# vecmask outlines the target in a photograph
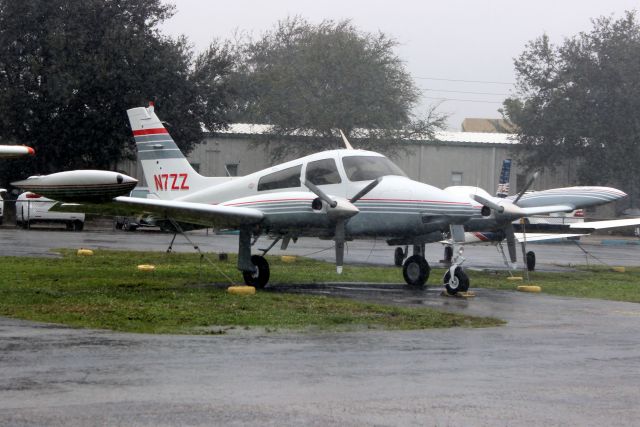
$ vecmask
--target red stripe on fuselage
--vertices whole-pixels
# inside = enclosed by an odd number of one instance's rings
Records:
[[[475,237],[482,241],[487,241],[489,240],[483,233],[479,232],[474,232]]]
[[[470,203],[458,202],[438,201],[416,200],[388,199],[359,199],[362,201],[375,201],[397,203],[431,203],[438,204],[461,205],[470,206]],[[310,201],[315,199],[297,198],[288,198],[286,199],[273,199],[253,201],[234,203],[226,204],[222,203],[227,206],[233,206],[249,204],[266,203],[276,202],[297,201]]]
[[[134,130],[133,133],[134,136],[141,136],[159,134],[168,134],[167,130],[164,128],[155,128],[151,129],[146,129]]]
[[[470,205],[470,203],[462,202],[439,201],[435,200],[421,200],[399,199],[395,199],[373,198],[362,198],[361,201],[381,201],[385,202],[404,203],[430,203],[441,204],[464,205]]]
[[[297,201],[311,201],[315,199],[301,198],[290,198],[288,199],[279,199],[263,200],[253,201],[234,203],[227,204],[223,203],[224,206],[234,206],[252,204],[265,203],[276,202]]]

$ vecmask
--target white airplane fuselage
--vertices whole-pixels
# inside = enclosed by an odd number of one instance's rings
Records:
[[[413,237],[447,229],[449,224],[462,224],[473,218],[480,218],[480,204],[466,197],[456,195],[400,175],[387,175],[378,171],[363,171],[370,173],[363,179],[357,176],[357,165],[347,171],[345,162],[357,163],[361,158],[366,162],[377,159],[384,164],[391,162],[380,154],[361,150],[330,150],[294,160],[242,177],[230,179],[181,196],[181,180],[184,179],[186,190],[192,190],[188,173],[182,178],[178,177],[176,185],[171,185],[171,178],[165,187],[160,179],[160,190],[177,192],[176,201],[194,202],[239,207],[249,207],[262,211],[265,216],[263,230],[268,233],[298,236],[330,236],[332,221],[326,214],[326,207],[317,210],[312,208],[312,202],[318,197],[302,184],[308,177],[309,165],[318,162],[333,162],[337,170],[331,179],[337,183],[317,185],[327,194],[336,198],[347,199],[351,198],[379,175],[384,177],[378,185],[354,204],[360,212],[347,221],[346,232],[348,237],[376,236],[394,238]],[[263,184],[270,177],[293,169],[295,177],[291,181],[296,185],[291,187],[269,188]],[[402,173],[398,168],[396,173]]]

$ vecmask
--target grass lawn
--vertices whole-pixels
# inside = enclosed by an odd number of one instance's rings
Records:
[[[416,329],[450,327],[483,327],[503,324],[499,319],[472,317],[442,312],[425,308],[403,308],[364,303],[331,297],[261,292],[254,296],[229,295],[222,286],[214,286],[209,283],[229,283],[224,275],[240,282],[241,276],[235,267],[237,259],[232,254],[227,262],[201,263],[199,255],[153,252],[96,251],[94,256],[77,256],[75,251],[62,250],[63,257],[56,259],[13,257],[0,258],[0,270],[3,278],[0,284],[0,315],[82,327],[101,328],[131,332],[164,333],[219,333],[230,327],[296,330],[349,330],[366,328],[381,329]],[[292,264],[282,263],[278,257],[269,258],[272,268],[271,283],[310,283],[338,279],[332,264],[302,259]],[[398,269],[385,267],[348,267],[339,281],[401,282]],[[138,264],[155,264],[157,270],[153,273],[137,271]]]
[[[625,273],[615,272],[605,267],[580,267],[578,271],[557,273],[530,272],[530,283],[507,281],[508,273],[504,272],[493,274],[482,272],[468,271],[472,287],[479,287],[499,289],[513,289],[520,284],[533,284],[541,286],[543,292],[554,295],[602,299],[640,303],[640,267],[627,267]],[[522,276],[522,272],[517,273],[517,275]]]
[[[228,328],[287,330],[417,329],[447,327],[485,327],[503,324],[499,319],[472,317],[442,312],[426,308],[401,308],[321,296],[260,292],[254,296],[229,295],[222,285],[241,282],[234,255],[230,255],[228,261],[218,262],[216,254],[210,254],[213,264],[201,260],[197,254],[150,252],[96,251],[94,256],[82,257],[70,250],[61,250],[63,257],[54,259],[15,257],[0,258],[0,315],[82,327],[101,328],[131,332],[166,333],[223,333]],[[560,273],[531,273],[531,283],[542,286],[543,292],[558,295],[640,302],[640,268],[628,268],[624,274],[602,268],[584,269],[576,272]],[[342,276],[336,276],[333,264],[300,258],[294,263],[283,263],[279,257],[269,257],[271,268],[271,283],[290,283],[303,284],[331,281],[385,283],[403,284],[400,269],[392,267],[347,266]],[[469,271],[472,287],[512,290],[522,283],[505,280],[509,273]],[[429,283],[434,286],[441,280],[443,270],[433,269]],[[153,273],[137,271],[138,264],[155,264],[157,270]]]

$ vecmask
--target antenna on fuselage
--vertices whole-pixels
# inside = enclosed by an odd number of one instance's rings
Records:
[[[340,134],[345,145],[346,149],[352,150],[354,149],[341,129],[339,129]]]

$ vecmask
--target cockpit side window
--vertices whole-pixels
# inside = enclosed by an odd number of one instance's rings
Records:
[[[406,174],[395,164],[385,157],[373,156],[348,156],[343,158],[343,163],[347,176],[350,181],[358,181],[373,180],[382,176],[391,175],[406,176]]]
[[[330,158],[307,163],[306,174],[306,180],[307,180],[316,185],[338,184],[342,182],[334,159]]]
[[[301,185],[300,179],[302,165],[292,167],[263,176],[259,181],[257,190],[262,191],[278,189],[300,187]]]

